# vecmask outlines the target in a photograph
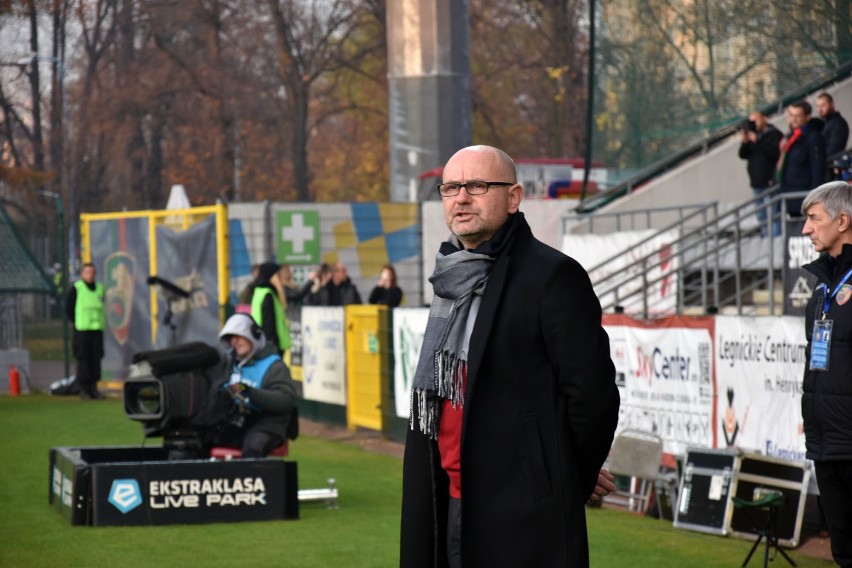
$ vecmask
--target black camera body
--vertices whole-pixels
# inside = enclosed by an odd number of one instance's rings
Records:
[[[748,132],[757,132],[757,126],[755,121],[751,120],[745,120],[741,125],[741,130]]]
[[[163,437],[163,446],[170,450],[200,451],[209,446],[219,428],[228,418],[229,398],[222,393],[221,385],[224,379],[209,371],[218,368],[220,361],[220,354],[216,349],[202,342],[193,342],[160,350],[137,353],[134,357],[129,376],[125,381],[123,391],[125,414],[131,419],[142,423],[145,437]]]

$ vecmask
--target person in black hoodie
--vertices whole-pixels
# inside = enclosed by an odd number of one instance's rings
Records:
[[[749,114],[747,126],[741,130],[742,141],[739,150],[739,157],[747,161],[747,169],[753,194],[757,196],[774,184],[775,171],[780,153],[779,143],[784,136],[775,126],[769,123],[764,115],[757,110]],[[764,237],[767,233],[766,227],[767,209],[762,205],[766,198],[756,204],[758,217]],[[772,232],[776,236],[780,234],[780,219],[773,225],[778,228]],[[773,217],[777,218],[780,211],[780,204],[776,204],[773,213]]]
[[[818,120],[811,121],[812,106],[805,101],[796,101],[787,108],[787,118],[790,129],[782,142],[780,164],[777,175],[780,186],[779,193],[789,193],[810,191],[823,183],[826,175],[826,157],[825,142],[821,133],[822,122]],[[786,210],[790,216],[797,217],[801,215],[802,199],[787,199]]]
[[[818,283],[806,308],[805,329],[807,339],[806,358],[801,400],[807,459],[813,460],[822,504],[831,540],[832,555],[839,566],[852,567],[852,448],[852,326],[852,210],[852,187],[844,181],[832,181],[812,190],[803,201],[802,210],[806,220],[802,233],[810,238],[816,251],[823,254],[815,261],[802,267],[817,277]]]

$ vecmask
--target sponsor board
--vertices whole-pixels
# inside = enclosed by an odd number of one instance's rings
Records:
[[[166,461],[162,448],[105,447],[101,448],[55,448],[51,450],[51,502],[73,525],[84,524],[99,526],[226,522],[283,519],[295,519],[299,517],[296,463],[277,459],[251,459],[227,461],[185,460]]]
[[[664,451],[676,454],[684,454],[688,446],[715,447],[713,421],[715,388],[714,384],[712,318],[665,318],[649,324],[623,316],[606,315],[604,321],[604,326],[610,338],[610,346],[621,398],[618,429],[638,429],[658,434],[664,440]]]
[[[800,461],[804,460],[805,449],[801,411],[802,380],[804,372],[806,346],[802,319],[795,317],[735,317],[717,316],[715,325],[716,369],[718,390],[717,411],[719,418],[714,426],[718,433],[719,447],[739,448],[759,452],[765,456]]]

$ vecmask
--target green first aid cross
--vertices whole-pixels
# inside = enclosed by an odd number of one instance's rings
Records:
[[[320,238],[319,215],[318,211],[277,211],[276,216],[277,262],[285,264],[318,264],[320,257]]]

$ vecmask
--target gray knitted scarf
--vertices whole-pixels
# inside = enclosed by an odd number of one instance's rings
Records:
[[[499,252],[509,244],[518,220],[523,219],[523,214],[519,213],[511,216],[494,238],[473,251],[464,250],[455,236],[444,242],[436,256],[435,270],[428,280],[433,284],[434,294],[411,394],[410,427],[414,429],[415,415],[420,430],[432,439],[437,439],[441,404],[443,400],[450,400],[455,409],[464,404],[464,380],[467,370],[467,361],[462,355],[465,336],[465,330],[474,295],[483,295],[494,262]]]

